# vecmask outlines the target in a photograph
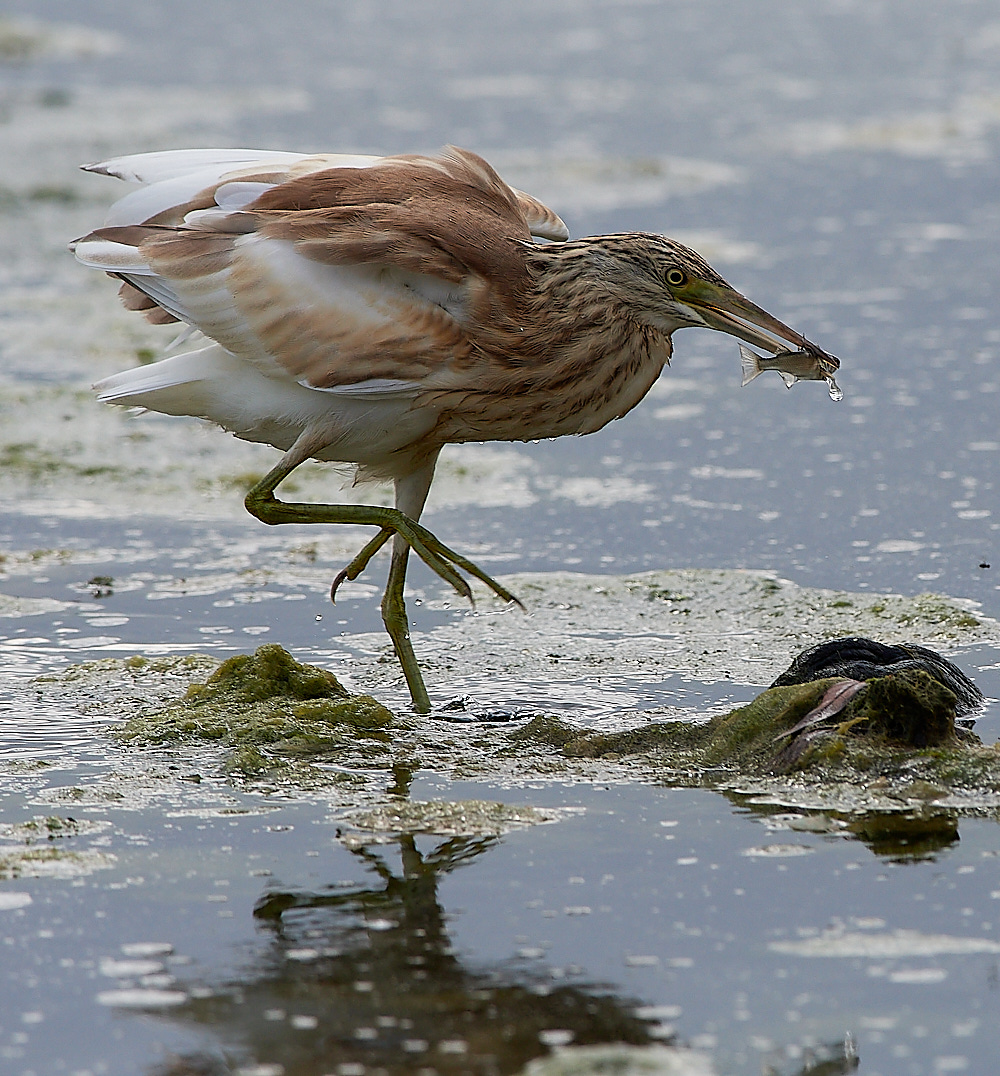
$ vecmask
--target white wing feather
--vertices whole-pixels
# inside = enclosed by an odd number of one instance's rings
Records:
[[[127,155],[84,166],[84,170],[115,177],[130,182],[148,184],[163,182],[203,172],[213,172],[217,178],[238,168],[263,164],[279,164],[290,165],[309,156],[303,153],[246,149],[184,149]]]
[[[86,166],[85,170],[105,174],[143,185],[112,205],[105,222],[106,227],[138,224],[188,201],[202,191],[228,176],[233,176],[235,187],[240,176],[258,173],[269,168],[280,168],[292,176],[335,167],[369,167],[382,158],[368,155],[338,154],[311,154],[245,149],[229,150],[209,149],[167,151],[125,156]],[[259,196],[269,185],[259,184],[253,197]]]
[[[207,419],[245,439],[288,449],[305,428],[328,429],[328,444],[315,458],[377,466],[380,461],[424,435],[437,419],[433,411],[410,408],[415,390],[406,391],[406,382],[373,381],[332,391],[338,403],[331,407],[331,394],[286,380],[274,380],[214,343],[204,348],[112,375],[94,385],[99,401],[149,409],[162,413]]]

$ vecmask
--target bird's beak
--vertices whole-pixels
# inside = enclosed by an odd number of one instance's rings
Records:
[[[678,297],[683,304],[691,308],[701,319],[707,327],[727,333],[773,354],[794,350],[804,351],[827,360],[836,369],[840,365],[838,360],[732,288],[700,280]]]

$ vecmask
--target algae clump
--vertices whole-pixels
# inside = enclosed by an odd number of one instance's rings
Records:
[[[732,780],[794,774],[820,786],[841,782],[866,786],[878,778],[899,782],[898,796],[908,801],[947,797],[957,791],[1000,791],[1000,745],[986,748],[973,733],[955,724],[956,694],[922,670],[907,670],[871,680],[842,707],[820,713],[828,691],[843,681],[835,677],[766,689],[749,703],[701,724],[679,721],[656,723],[615,733],[589,733],[551,719],[537,719],[512,733],[510,738],[556,748],[567,757],[611,760],[634,755],[647,755],[663,781],[688,786],[718,787]]]
[[[371,738],[373,749],[378,750],[395,718],[389,710],[369,695],[351,695],[332,673],[315,666],[300,663],[277,644],[265,644],[252,655],[240,655],[224,661],[207,681],[190,685],[185,695],[162,709],[126,721],[116,732],[121,739],[146,745],[172,744],[187,740],[219,742],[233,751],[225,770],[255,777],[269,768],[267,755],[262,750],[288,755],[315,755],[353,745],[359,737]]]

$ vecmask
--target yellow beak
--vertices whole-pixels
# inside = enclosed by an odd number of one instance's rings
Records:
[[[733,289],[700,281],[691,290],[696,293],[678,296],[679,301],[693,310],[703,321],[707,327],[726,333],[774,354],[792,350],[803,351],[827,361],[833,370],[839,368],[840,361]]]

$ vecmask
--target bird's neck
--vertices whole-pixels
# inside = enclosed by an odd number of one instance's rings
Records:
[[[585,240],[573,244],[544,246],[530,252],[534,287],[524,299],[525,331],[529,335],[524,353],[537,353],[544,364],[560,371],[561,379],[576,380],[597,392],[600,384],[612,397],[624,394],[622,401],[627,411],[639,401],[669,361],[673,349],[669,335],[638,318],[634,309],[605,283],[592,249]]]
[[[670,336],[641,322],[596,279],[586,246],[579,243],[565,246],[540,247],[528,252],[528,285],[510,298],[502,310],[493,309],[488,317],[480,317],[477,337],[484,363],[475,372],[476,389],[489,397],[492,426],[479,431],[474,439],[510,438],[523,440],[593,432],[632,409],[655,382],[671,354]]]

